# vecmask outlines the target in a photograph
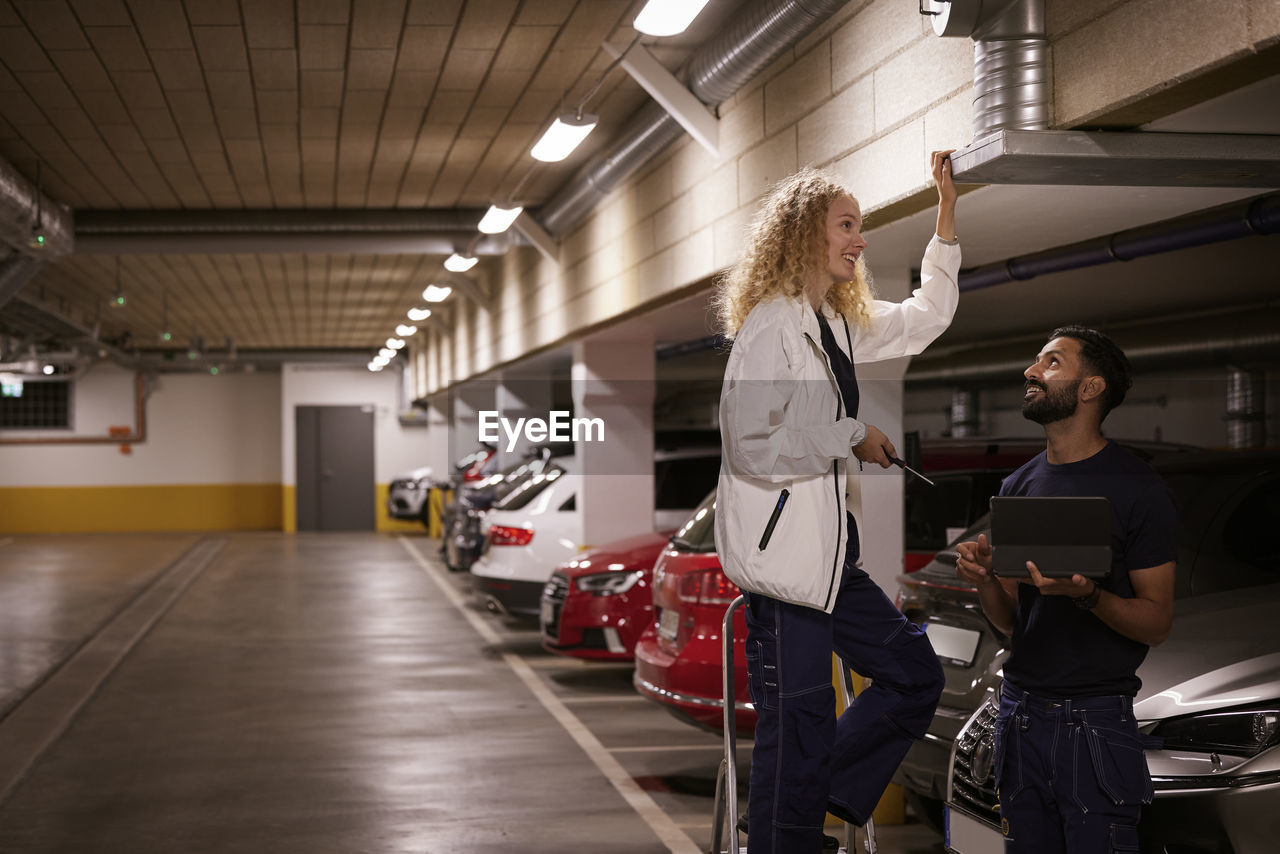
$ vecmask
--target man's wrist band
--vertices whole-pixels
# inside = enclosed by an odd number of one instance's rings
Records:
[[[1094,580],[1092,592],[1082,597],[1078,597],[1071,599],[1075,606],[1084,610],[1093,610],[1099,602],[1102,590],[1101,586]]]

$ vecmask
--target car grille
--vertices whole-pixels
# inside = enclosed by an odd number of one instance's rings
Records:
[[[974,717],[957,737],[952,774],[951,803],[964,808],[975,816],[999,826],[999,810],[993,771],[995,728],[998,708],[993,702],[985,702]]]
[[[542,621],[544,630],[548,637],[554,640],[558,638],[559,623],[563,605],[567,597],[569,585],[569,581],[566,576],[554,573],[543,589],[542,596]]]

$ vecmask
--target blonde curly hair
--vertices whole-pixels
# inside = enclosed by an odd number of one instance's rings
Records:
[[[830,205],[840,197],[852,194],[831,176],[821,171],[807,167],[774,185],[750,227],[746,247],[740,259],[719,278],[712,303],[725,338],[734,338],[752,309],[764,299],[780,294],[793,298],[804,298],[806,284],[816,275],[825,275],[826,225]],[[873,298],[869,272],[860,256],[853,280],[834,284],[825,299],[838,313],[865,327],[870,321],[870,304]]]

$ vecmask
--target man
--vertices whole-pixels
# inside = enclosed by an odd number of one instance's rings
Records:
[[[1006,663],[996,734],[995,772],[1007,852],[1044,854],[1138,850],[1137,825],[1142,804],[1151,802],[1152,787],[1131,703],[1141,684],[1135,673],[1150,647],[1166,640],[1171,626],[1176,548],[1176,509],[1167,488],[1147,465],[1103,436],[1100,426],[1110,410],[1121,403],[1131,383],[1127,358],[1109,338],[1094,330],[1070,325],[1056,330],[1025,375],[1024,416],[1044,426],[1047,449],[1003,481],[1001,496],[1104,496],[1112,508],[1112,570],[1105,579],[1046,578],[1028,561],[1029,580],[998,579],[992,572],[992,546],[984,537],[958,545],[958,576],[978,587],[982,608],[993,625],[1012,637],[1011,655]]]

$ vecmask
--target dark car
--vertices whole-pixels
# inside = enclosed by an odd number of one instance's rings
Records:
[[[1151,455],[1150,462],[1172,490],[1179,507],[1178,555],[1175,588],[1178,615],[1195,604],[1194,599],[1223,591],[1273,584],[1280,581],[1280,552],[1275,548],[1275,531],[1280,521],[1280,453],[1272,451],[1165,451]],[[947,684],[928,734],[911,748],[896,777],[925,818],[941,826],[951,750],[961,729],[999,685],[1001,669],[1008,652],[1008,640],[984,618],[975,589],[955,574],[956,551],[947,548],[918,573],[900,576],[900,607],[909,618],[925,627],[943,665]],[[966,541],[990,530],[985,516],[963,535]],[[1175,615],[1174,639],[1182,626]]]

